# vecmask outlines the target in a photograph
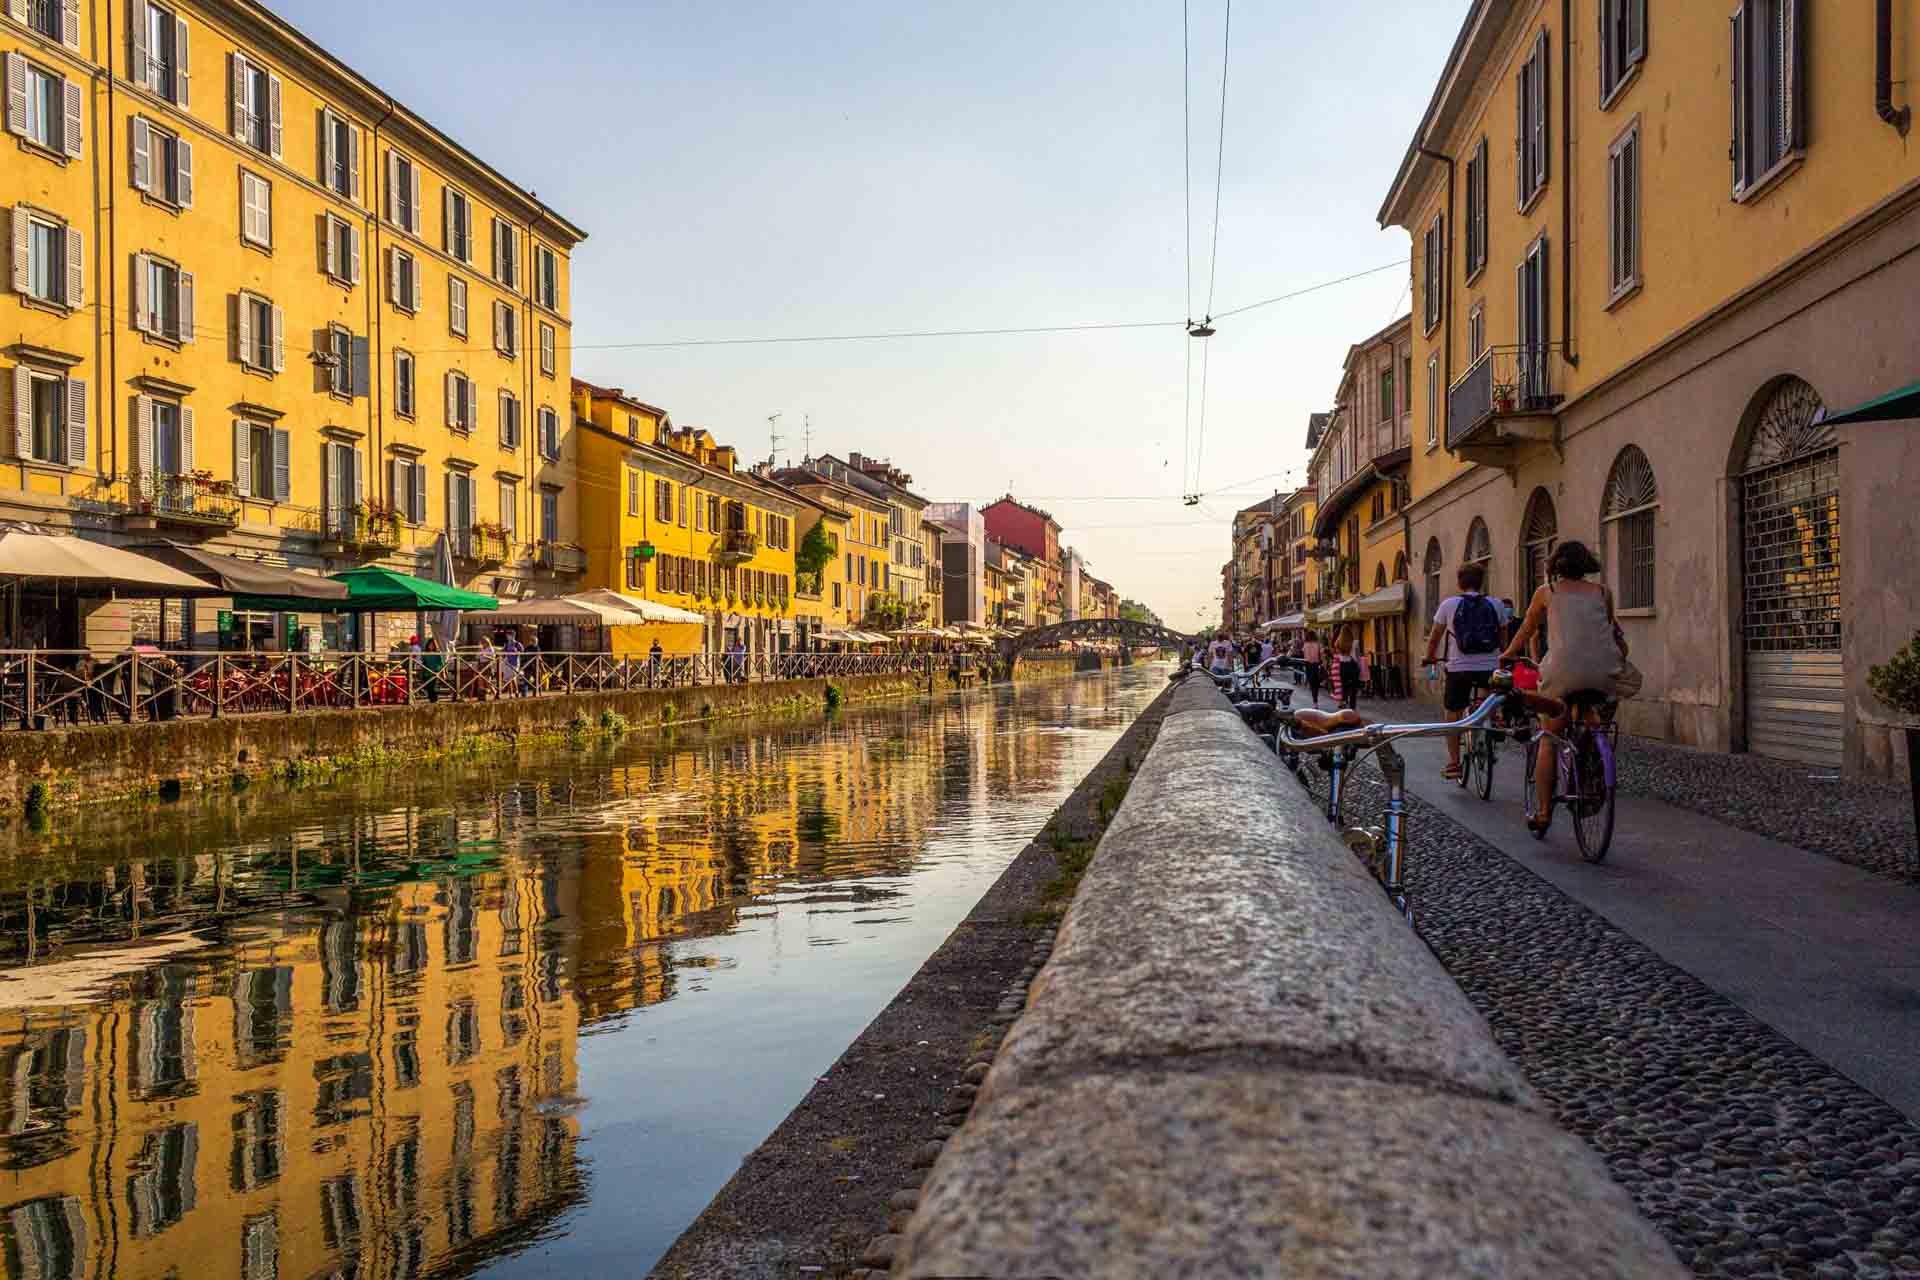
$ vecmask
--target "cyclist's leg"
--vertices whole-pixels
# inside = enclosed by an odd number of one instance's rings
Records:
[[[1536,758],[1535,782],[1538,822],[1543,826],[1550,821],[1558,775],[1557,750],[1558,737],[1565,731],[1566,719],[1562,717],[1555,719],[1543,719],[1535,742]]]
[[[1473,698],[1473,687],[1470,673],[1449,670],[1446,674],[1443,695],[1443,707],[1447,722],[1455,722],[1462,718]],[[1452,733],[1445,736],[1448,759],[1445,777],[1457,776],[1460,766],[1462,734]]]

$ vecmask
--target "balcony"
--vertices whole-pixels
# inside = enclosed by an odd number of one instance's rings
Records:
[[[543,541],[537,545],[535,560],[539,568],[556,574],[577,575],[584,573],[588,567],[586,550],[569,543]]]
[[[797,599],[813,603],[819,602],[822,596],[822,576],[818,573],[797,572],[794,577],[794,593]]]
[[[1489,348],[1448,390],[1446,447],[1464,459],[1504,467],[1511,467],[1522,447],[1554,444],[1558,432],[1557,409],[1565,397],[1558,391],[1558,377],[1563,358],[1559,343]]]
[[[321,552],[334,555],[354,553],[381,555],[395,551],[401,544],[401,522],[397,513],[380,505],[363,502],[350,509],[320,513]]]
[[[757,535],[745,529],[728,529],[722,535],[718,558],[723,565],[737,566],[753,559],[759,553],[760,541]]]
[[[448,530],[451,553],[456,559],[484,567],[503,564],[511,554],[511,539],[503,528],[489,525],[477,525],[469,528]]]
[[[155,530],[163,528],[206,531],[228,530],[238,523],[242,504],[229,481],[216,480],[204,472],[183,475],[156,473],[135,475],[109,489],[105,503],[120,513],[123,528],[130,530]]]

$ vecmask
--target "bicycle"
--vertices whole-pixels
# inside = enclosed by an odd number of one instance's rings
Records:
[[[1391,744],[1402,738],[1435,737],[1482,728],[1506,704],[1513,688],[1509,674],[1495,671],[1490,680],[1490,693],[1477,710],[1461,721],[1423,724],[1371,724],[1352,710],[1329,713],[1303,709],[1286,714],[1276,744],[1297,753],[1313,753],[1328,756],[1329,788],[1327,815],[1347,847],[1364,861],[1411,927],[1415,921],[1411,898],[1404,881],[1407,819],[1406,763]],[[1381,827],[1344,827],[1344,781],[1367,753],[1374,754],[1388,786]],[[1305,737],[1295,736],[1292,728],[1305,729]]]
[[[1490,801],[1493,788],[1493,773],[1496,756],[1496,731],[1487,727],[1464,732],[1463,736],[1458,783],[1462,790],[1472,788],[1483,801]],[[1468,719],[1486,701],[1488,694],[1478,691],[1466,711]]]
[[[1579,691],[1563,700],[1528,694],[1520,695],[1530,711],[1544,718],[1570,717],[1562,735],[1542,729],[1530,738],[1526,753],[1524,808],[1530,832],[1536,840],[1544,840],[1551,826],[1553,807],[1564,806],[1572,818],[1576,843],[1585,861],[1598,865],[1608,854],[1615,824],[1618,728],[1612,717],[1617,703],[1598,691]],[[1540,815],[1536,786],[1538,751],[1533,744],[1543,738],[1553,744],[1556,774],[1553,798],[1545,815]],[[1594,711],[1600,719],[1588,720],[1580,713]]]

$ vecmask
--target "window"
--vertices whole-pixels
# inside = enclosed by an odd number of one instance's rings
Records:
[[[1469,159],[1466,172],[1465,249],[1465,277],[1470,283],[1485,266],[1487,259],[1488,227],[1488,146],[1486,138],[1482,136]]]
[[[1517,270],[1518,315],[1517,336],[1519,346],[1516,372],[1521,400],[1537,405],[1549,392],[1549,260],[1544,233],[1533,242]]]
[[[330,110],[322,109],[320,117],[321,150],[320,157],[322,184],[338,194],[359,204],[361,196],[360,132],[357,127]]]
[[[157,475],[166,476],[188,474],[194,469],[194,412],[177,401],[142,395],[135,398],[134,448],[133,472],[137,475]]]
[[[83,237],[78,230],[20,205],[11,210],[13,281],[14,291],[39,302],[74,309],[84,304],[85,255]]]
[[[427,517],[427,468],[415,457],[400,457],[389,460],[389,482],[392,505],[402,518],[415,525],[425,524]]]
[[[134,270],[136,293],[134,304],[134,324],[136,329],[148,335],[184,343],[194,341],[193,276],[172,263],[148,254],[136,254]]]
[[[397,415],[410,419],[414,418],[416,413],[416,368],[414,358],[410,352],[403,350],[395,350],[394,407]]]
[[[361,275],[362,229],[347,221],[329,213],[323,215],[323,272],[336,281],[350,286],[359,284]]]
[[[1469,312],[1467,328],[1468,346],[1468,360],[1470,365],[1475,362],[1486,352],[1485,306],[1483,301],[1475,303]]]
[[[48,39],[77,50],[79,46],[78,15],[78,0],[9,0],[6,6],[6,15],[24,23],[35,32]]]
[[[1439,324],[1442,316],[1444,277],[1444,217],[1437,214],[1423,238],[1422,291],[1424,329],[1430,332]]]
[[[320,342],[315,345],[322,358],[321,366],[324,371],[329,394],[351,399],[357,390],[354,375],[354,343],[351,331],[336,325],[319,332]]]
[[[443,246],[449,255],[464,263],[472,263],[472,205],[467,195],[448,185],[443,190]]]
[[[499,426],[501,447],[511,450],[517,450],[520,444],[520,407],[518,399],[510,391],[502,390],[499,394],[500,420]]]
[[[1615,591],[1620,608],[1645,609],[1655,606],[1655,523],[1659,500],[1654,474],[1642,450],[1629,444],[1617,456],[1608,479],[1603,512],[1603,527],[1613,542],[1611,561],[1615,567]]]
[[[517,527],[516,515],[517,511],[517,482],[510,480],[501,480],[499,484],[500,523],[511,541]]]
[[[447,528],[451,531],[465,532],[473,528],[477,507],[475,483],[471,475],[459,471],[449,470],[447,477]],[[424,965],[424,937],[421,941],[421,964]]]
[[[421,173],[419,167],[407,156],[391,149],[388,153],[387,176],[387,217],[389,222],[409,234],[418,236],[420,232],[421,200]]]
[[[540,537],[543,542],[552,543],[559,541],[559,522],[558,507],[560,494],[558,490],[543,488],[540,493]]]
[[[638,470],[627,469],[627,516],[632,517],[641,517],[641,474]]]
[[[242,169],[240,177],[242,202],[241,236],[244,242],[263,248],[270,248],[272,244],[272,199],[271,184],[265,179]]]
[[[464,339],[468,336],[468,303],[469,293],[467,281],[457,276],[449,276],[449,325],[451,333]]]
[[[674,507],[673,498],[673,488],[671,482],[664,479],[656,479],[655,487],[654,518],[664,523],[672,523]]]
[[[1759,189],[1805,145],[1804,24],[1802,0],[1744,0],[1731,18],[1732,64],[1732,138],[1733,190],[1737,197]]]
[[[1517,122],[1516,142],[1517,202],[1525,210],[1544,188],[1549,177],[1549,73],[1547,32],[1543,29],[1535,38],[1532,52],[1519,71],[1516,82]]]
[[[519,284],[518,273],[518,242],[514,227],[504,219],[495,217],[492,222],[493,252],[493,277],[507,289],[517,289]]]
[[[552,407],[542,407],[537,413],[540,451],[542,457],[550,461],[560,458],[560,442],[559,415]]]
[[[237,419],[234,423],[234,468],[236,492],[241,495],[271,501],[287,501],[290,496],[290,435],[288,431]]]
[[[190,65],[188,24],[170,9],[141,0],[132,0],[131,31],[132,55],[131,73],[135,84],[181,107],[189,106],[189,77]]]
[[[242,54],[229,54],[231,82],[230,133],[232,137],[259,152],[280,158],[282,151],[282,87],[280,79]]]
[[[1600,93],[1602,107],[1609,105],[1646,57],[1646,0],[1600,0]]]
[[[510,357],[517,356],[518,346],[517,312],[511,304],[495,299],[493,306],[494,345],[497,352]]]
[[[558,281],[558,256],[552,249],[542,245],[537,248],[536,258],[535,301],[550,310],[557,311],[559,298]]]
[[[1423,565],[1425,581],[1425,598],[1421,612],[1429,620],[1436,612],[1443,598],[1441,583],[1441,574],[1443,567],[1443,558],[1438,538],[1430,538],[1425,554]]]
[[[1394,416],[1395,404],[1394,370],[1389,367],[1379,371],[1378,418],[1379,422],[1390,422]]]
[[[1479,517],[1475,517],[1468,531],[1462,563],[1478,565],[1485,569],[1489,568],[1491,560],[1491,542],[1488,529],[1483,519]],[[1488,594],[1494,593],[1490,580],[1484,588]]]
[[[1639,122],[1637,118],[1609,148],[1610,251],[1610,302],[1619,300],[1640,285],[1640,227]]]
[[[349,444],[325,441],[322,446],[325,528],[328,533],[337,535],[352,534],[354,510],[364,501],[365,483],[364,460],[360,451]]]
[[[7,130],[48,151],[77,159],[82,153],[83,125],[83,94],[79,84],[27,61],[22,55],[10,52],[4,55],[7,97],[6,122]]]
[[[175,133],[161,128],[142,118],[136,117],[131,121],[133,160],[130,177],[133,186],[154,199],[181,208],[191,207],[193,201],[192,146]]]
[[[680,528],[687,528],[689,521],[690,491],[684,484],[678,491],[678,504],[677,523]]]
[[[477,392],[474,382],[464,374],[456,370],[446,374],[446,398],[447,424],[449,428],[461,434],[471,433],[477,422]]]
[[[553,325],[543,321],[539,325],[539,367],[542,374],[549,377],[555,376],[557,371],[556,346],[556,331]],[[632,438],[638,439],[639,421],[637,416],[629,415],[629,433]]]
[[[276,373],[284,370],[284,312],[266,299],[249,293],[236,294],[236,313],[238,322],[235,334],[235,358],[245,367],[255,371]]]
[[[12,372],[13,407],[13,453],[18,457],[57,465],[80,466],[87,462],[89,397],[86,381],[17,365]]]
[[[411,314],[418,312],[420,304],[419,270],[417,260],[411,252],[392,246],[388,249],[389,262],[389,301],[398,309]]]

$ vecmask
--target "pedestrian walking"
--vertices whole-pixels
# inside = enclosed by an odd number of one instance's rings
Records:
[[[1324,647],[1317,634],[1309,632],[1302,646],[1302,659],[1305,664],[1305,674],[1312,704],[1316,708],[1326,673],[1324,665]]]

